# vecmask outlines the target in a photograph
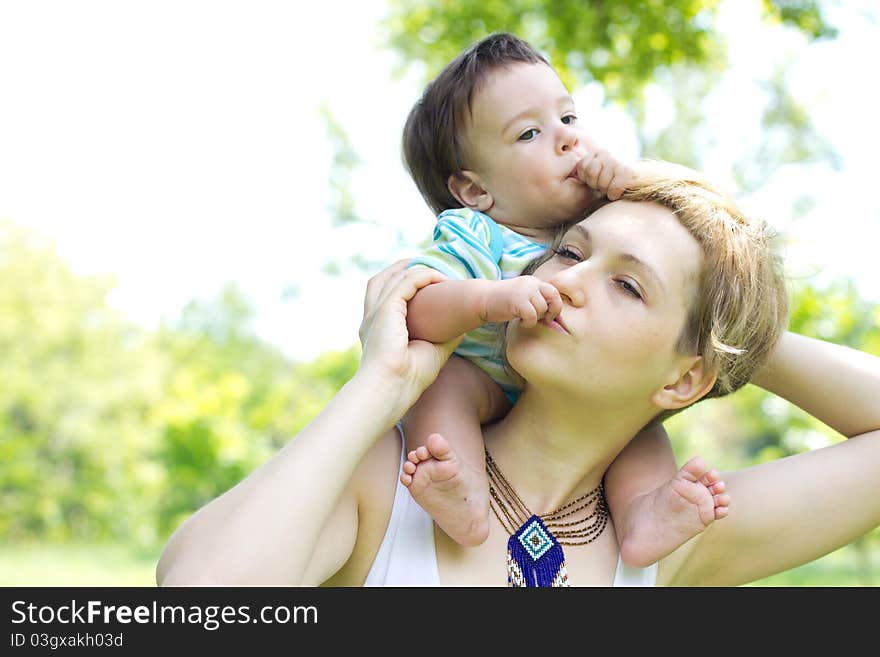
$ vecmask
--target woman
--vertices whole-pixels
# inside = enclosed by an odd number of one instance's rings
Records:
[[[598,490],[607,467],[641,427],[708,396],[723,395],[751,381],[784,397],[851,439],[843,443],[725,475],[731,512],[651,568],[631,573],[621,566],[614,531],[603,531],[601,504],[593,497],[594,524],[563,550],[567,576],[572,584],[740,585],[796,566],[837,549],[880,523],[880,358],[786,332],[784,288],[762,227],[747,223],[728,200],[695,177],[674,173],[629,191],[624,200],[606,205],[566,233],[558,249],[534,273],[558,288],[565,303],[560,320],[527,330],[514,323],[508,331],[507,358],[526,383],[521,398],[505,419],[484,429],[486,447],[496,468],[496,521],[482,546],[464,548],[436,530],[396,483],[403,459],[400,433],[393,426],[432,381],[454,346],[408,341],[405,324],[406,302],[418,289],[438,279],[429,271],[390,269],[369,282],[361,335],[365,350],[359,370],[310,425],[257,471],[189,518],[171,538],[156,569],[159,584],[242,584],[343,585],[382,584],[504,585],[517,567],[504,558],[510,535],[527,516],[561,508]]]

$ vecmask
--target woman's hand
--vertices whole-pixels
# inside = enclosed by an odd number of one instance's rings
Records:
[[[460,340],[461,336],[449,342],[438,344],[420,340],[410,340],[406,326],[407,303],[420,288],[446,279],[438,271],[425,267],[404,268],[407,260],[401,260],[372,277],[367,286],[364,303],[364,315],[359,331],[363,352],[359,373],[378,376],[383,385],[406,386],[413,395],[413,402],[433,380]]]

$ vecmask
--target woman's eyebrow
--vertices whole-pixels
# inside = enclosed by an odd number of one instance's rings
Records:
[[[661,278],[653,268],[645,262],[634,255],[629,253],[623,253],[618,256],[621,260],[629,263],[644,273],[649,278],[653,280],[655,284],[659,287],[661,291],[666,292],[666,289]]]
[[[662,279],[654,268],[634,254],[624,252],[616,255],[619,260],[626,262],[638,269],[654,282],[659,289],[664,293],[667,291]],[[591,237],[587,228],[580,224],[576,224],[571,230],[577,232],[582,240],[587,243],[591,243]]]
[[[588,243],[590,240],[590,235],[588,230],[584,226],[580,224],[573,225],[571,229],[579,233],[581,238]]]

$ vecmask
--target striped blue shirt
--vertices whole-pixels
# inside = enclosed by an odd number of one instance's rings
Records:
[[[478,279],[503,280],[519,276],[530,262],[544,253],[547,247],[498,224],[486,214],[466,208],[457,208],[444,211],[438,217],[431,246],[408,262],[408,266],[422,265],[433,268],[452,280]],[[514,377],[506,371],[501,346],[503,324],[489,323],[467,333],[455,352],[474,363],[500,385],[511,401],[515,400],[518,390]]]

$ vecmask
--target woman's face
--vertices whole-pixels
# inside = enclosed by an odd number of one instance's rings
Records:
[[[513,367],[532,385],[560,387],[575,394],[610,395],[619,402],[649,401],[653,392],[675,381],[688,359],[675,348],[697,288],[703,253],[698,244],[671,211],[655,203],[619,201],[604,206],[587,219],[568,230],[557,253],[537,270],[534,275],[555,285],[563,298],[563,309],[557,321],[539,323],[535,328],[523,329],[517,321],[510,328],[507,357]]]

